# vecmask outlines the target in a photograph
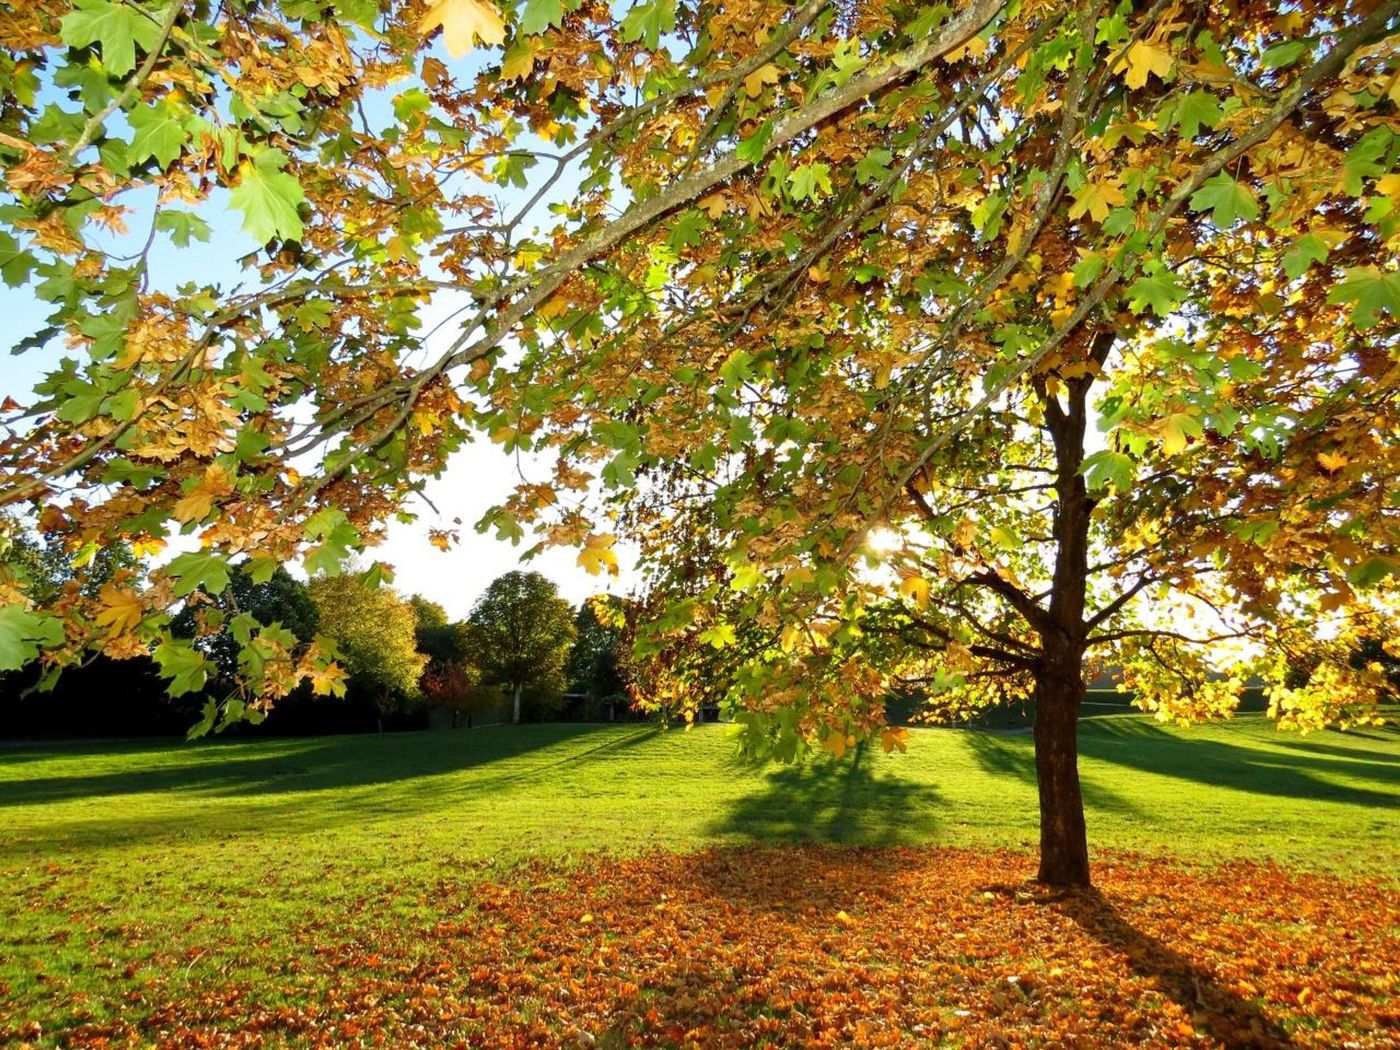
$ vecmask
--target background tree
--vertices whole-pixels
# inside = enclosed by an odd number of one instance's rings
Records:
[[[346,573],[316,577],[309,583],[309,591],[319,613],[321,632],[335,643],[338,655],[350,675],[350,687],[370,697],[378,710],[380,729],[389,715],[410,709],[422,700],[418,682],[428,661],[417,649],[415,634],[417,619],[413,606],[386,587],[369,587],[358,574]]]
[[[521,722],[523,702],[528,701],[535,708],[556,707],[567,684],[565,671],[576,635],[573,611],[568,602],[558,596],[556,585],[537,572],[513,571],[495,579],[474,606],[468,619],[473,660],[481,667],[484,682],[501,686],[510,695],[513,724]]]
[[[571,691],[582,694],[590,707],[596,709],[607,703],[628,703],[636,672],[632,648],[635,641],[635,623],[629,623],[627,600],[615,595],[599,595],[582,602],[574,618],[576,638],[565,672]]]
[[[466,622],[449,622],[445,610],[438,604],[415,595],[408,600],[415,611],[417,623],[415,634],[418,651],[428,659],[420,681],[421,690],[428,705],[448,710],[452,727],[457,728],[462,718],[469,727],[474,716],[497,711],[504,702],[500,687],[484,683],[481,667],[472,659],[469,626]]]

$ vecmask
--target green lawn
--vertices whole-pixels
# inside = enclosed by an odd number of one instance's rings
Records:
[[[107,985],[114,980],[139,994],[142,967],[184,968],[187,978],[257,979],[295,954],[294,930],[354,930],[359,923],[422,919],[436,891],[489,875],[506,878],[527,854],[560,858],[588,850],[688,849],[757,840],[1031,847],[1036,831],[1031,740],[1027,734],[915,729],[907,756],[870,751],[796,768],[753,768],[737,760],[728,726],[662,730],[639,726],[542,726],[412,734],[199,744],[89,744],[0,748],[0,1024],[29,1016],[60,1022],[100,983],[106,991],[81,1011],[96,1016],[120,1007]],[[1400,877],[1400,733],[1389,729],[1296,736],[1278,732],[1256,715],[1217,727],[1176,731],[1129,715],[1086,722],[1081,735],[1091,846],[1175,853],[1196,861],[1265,856],[1295,865]]]

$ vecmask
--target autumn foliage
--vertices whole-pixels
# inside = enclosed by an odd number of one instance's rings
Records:
[[[494,883],[445,876],[424,898],[441,917],[425,927],[375,918],[378,903],[349,909],[350,923],[319,917],[296,928],[300,954],[286,960],[276,988],[222,980],[205,966],[188,978],[185,959],[156,954],[111,987],[124,1000],[118,1020],[84,1021],[94,1004],[53,989],[65,1020],[56,1030],[0,1013],[0,1038],[49,1038],[81,1046],[229,1047],[381,1045],[403,1047],[1030,1047],[1325,1047],[1378,1050],[1400,1039],[1400,910],[1385,884],[1301,874],[1267,864],[1235,863],[1212,869],[1111,853],[1099,863],[1098,890],[1057,893],[1023,882],[1025,858],[1015,853],[912,848],[883,850],[805,848],[713,850],[685,857],[661,852],[629,861],[589,855],[570,867],[535,862]]]

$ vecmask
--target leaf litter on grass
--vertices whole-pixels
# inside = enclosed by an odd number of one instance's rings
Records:
[[[125,1004],[94,1004],[91,990],[47,1006],[48,1026],[23,1016],[24,1004],[0,1000],[0,1040],[83,1047],[904,1047],[1328,1047],[1373,1050],[1400,1044],[1400,904],[1384,881],[1299,873],[1271,864],[1235,862],[1212,868],[1118,852],[1099,858],[1094,891],[1056,893],[1025,880],[1032,861],[1025,853],[938,848],[811,847],[715,849],[622,859],[591,853],[570,864],[532,860],[489,881],[441,881],[426,888],[435,917],[403,920],[374,901],[351,916],[311,916],[262,962],[261,978],[167,964],[133,991],[113,980],[110,992]]]

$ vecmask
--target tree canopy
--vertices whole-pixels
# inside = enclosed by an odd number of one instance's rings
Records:
[[[419,700],[419,680],[429,660],[417,650],[415,630],[418,622],[414,607],[386,587],[370,588],[354,573],[343,573],[313,578],[308,588],[317,608],[322,633],[334,642],[335,652],[349,674],[348,683],[337,683],[342,691],[346,684],[372,697],[382,717]]]
[[[471,661],[480,668],[483,683],[500,686],[511,695],[512,721],[519,723],[526,698],[534,705],[548,707],[558,702],[568,684],[564,673],[575,642],[574,610],[560,597],[554,584],[539,573],[516,570],[495,579],[474,605],[468,620],[468,639]]]
[[[1398,0],[1301,0],[1292,4],[1029,0],[682,3],[294,0],[260,4],[41,0],[0,19],[0,160],[6,173],[0,275],[50,306],[48,325],[19,347],[48,362],[32,398],[6,401],[0,424],[0,503],[26,509],[72,550],[122,537],[143,555],[186,533],[201,545],[165,561],[151,582],[46,603],[7,581],[4,651],[43,650],[53,664],[163,640],[165,608],[198,588],[221,590],[235,561],[257,575],[298,556],[319,570],[380,539],[385,520],[423,511],[414,495],[474,433],[553,462],[480,523],[502,537],[579,546],[582,565],[615,572],[620,537],[638,544],[652,614],[638,650],[659,660],[653,696],[721,694],[741,712],[751,740],[790,756],[818,742],[836,752],[883,727],[883,697],[894,684],[917,684],[945,711],[1034,695],[1049,879],[1087,879],[1073,737],[1086,673],[1111,665],[1164,718],[1227,714],[1248,675],[1262,676],[1280,719],[1303,728],[1373,719],[1380,667],[1351,659],[1360,638],[1395,637],[1397,407]],[[225,202],[248,235],[204,239]],[[326,651],[311,645],[294,673],[325,675]],[[168,661],[177,684],[200,657],[174,648]],[[177,261],[218,256],[227,278]],[[432,541],[450,547],[457,523],[433,522]],[[447,318],[424,330],[429,301]]]

